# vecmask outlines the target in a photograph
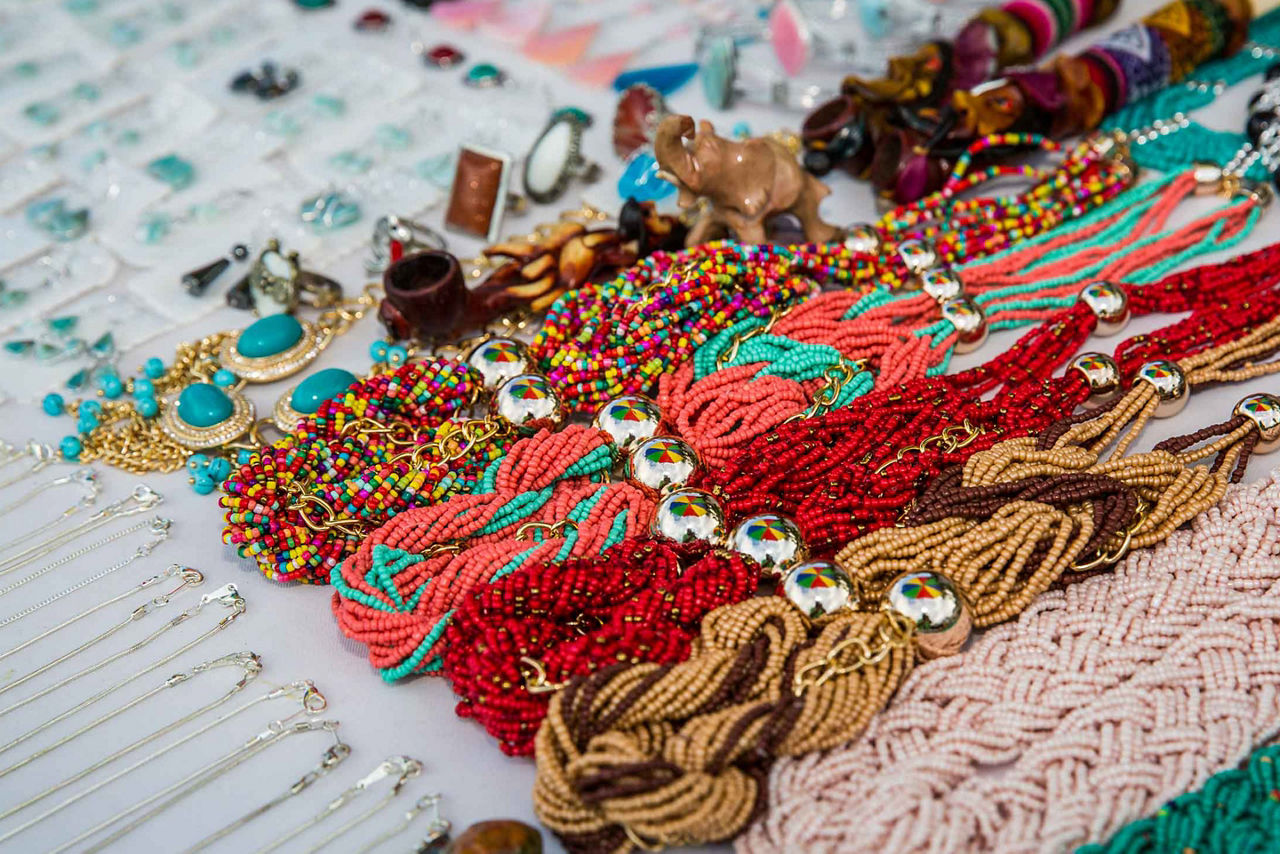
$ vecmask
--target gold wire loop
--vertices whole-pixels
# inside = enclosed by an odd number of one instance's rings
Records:
[[[869,642],[859,637],[851,637],[834,644],[823,658],[808,664],[796,672],[793,681],[793,692],[798,698],[810,687],[818,687],[838,676],[847,675],[882,661],[894,651],[908,647],[914,638],[915,625],[905,616],[883,605],[880,611],[881,621],[877,629],[875,638]],[[848,658],[850,651],[854,656]]]
[[[568,685],[568,681],[555,683],[549,681],[545,666],[542,661],[526,656],[522,656],[519,661],[526,690],[531,694],[538,694],[553,693],[561,690]]]

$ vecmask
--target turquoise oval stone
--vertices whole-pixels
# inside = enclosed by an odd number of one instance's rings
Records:
[[[290,348],[302,338],[303,328],[300,322],[290,314],[281,313],[264,317],[256,321],[241,332],[236,344],[236,350],[242,356],[249,358],[259,358],[278,354]]]
[[[234,411],[233,403],[226,393],[213,384],[207,383],[198,383],[189,386],[181,392],[178,402],[177,412],[182,421],[196,427],[211,427],[228,419]]]
[[[334,398],[346,390],[349,386],[357,381],[357,377],[350,372],[340,368],[327,368],[309,376],[297,386],[290,398],[290,407],[300,413],[306,415],[315,413],[322,402]]]

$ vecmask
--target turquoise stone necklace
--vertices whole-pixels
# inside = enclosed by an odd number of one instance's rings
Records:
[[[285,312],[263,316],[241,330],[217,333],[178,347],[171,364],[153,356],[142,366],[140,375],[98,390],[98,398],[68,404],[57,394],[45,398],[44,410],[52,415],[69,414],[77,419],[77,433],[64,437],[59,448],[64,459],[87,462],[95,459],[134,473],[174,471],[186,467],[197,492],[208,493],[231,472],[231,457],[249,454],[262,444],[260,422],[251,401],[241,393],[246,384],[271,383],[291,377],[309,366],[332,341],[361,319],[377,302],[371,285],[356,299],[330,307],[311,322]],[[284,432],[358,379],[345,369],[323,369],[284,393],[277,401],[270,420]],[[259,262],[265,270],[279,272],[286,268],[270,256],[274,247],[260,255]]]

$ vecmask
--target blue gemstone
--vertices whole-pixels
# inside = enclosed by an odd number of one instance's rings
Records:
[[[98,384],[104,395],[108,399],[113,400],[118,398],[124,393],[124,386],[122,382],[118,377],[108,374],[99,378]]]
[[[298,385],[290,397],[290,407],[304,415],[314,414],[323,402],[336,397],[357,381],[357,377],[350,372],[340,368],[328,368],[310,375]]]
[[[380,340],[376,340],[370,344],[369,352],[370,358],[375,362],[382,362],[386,360],[388,352],[389,346],[385,341]]]
[[[617,183],[618,195],[624,199],[633,198],[639,201],[659,201],[676,193],[676,186],[658,176],[660,168],[654,156],[646,151],[639,151],[631,157]]]
[[[135,378],[132,383],[132,392],[135,397],[143,398],[148,397],[154,397],[154,384],[150,379],[142,378]]]
[[[60,442],[59,449],[65,459],[72,461],[78,459],[83,448],[82,442],[76,436],[66,436]]]
[[[190,425],[202,428],[211,427],[227,420],[234,413],[234,406],[230,398],[220,389],[210,383],[198,383],[187,387],[179,396],[177,412],[180,419]]]
[[[147,174],[176,190],[184,189],[192,184],[195,178],[195,167],[187,160],[174,154],[170,154],[152,160],[146,167]]]
[[[291,315],[284,313],[279,313],[261,318],[242,331],[236,343],[236,352],[247,358],[260,358],[278,354],[292,347],[302,338],[303,328],[300,322]]]
[[[235,385],[237,381],[236,375],[232,372],[224,368],[216,371],[213,377],[214,384],[221,388],[226,388]]]
[[[144,370],[147,376],[152,379],[157,379],[163,376],[165,372],[165,366],[162,360],[156,357],[152,357],[147,359],[144,365]]]
[[[43,410],[48,414],[52,416],[62,415],[65,410],[65,402],[61,395],[54,393],[50,393],[43,398],[42,405]]]
[[[196,453],[189,456],[186,462],[186,467],[189,473],[194,475],[204,471],[208,466],[210,461],[208,456],[202,453]]]
[[[216,484],[213,479],[207,474],[202,473],[194,476],[192,483],[192,487],[197,494],[204,495],[210,494],[214,489]]]
[[[207,468],[207,472],[209,476],[219,483],[225,480],[231,473],[231,464],[227,459],[220,457],[215,457],[210,462]]]
[[[102,406],[97,400],[88,400],[81,403],[79,407],[79,410],[91,412],[95,414],[100,414],[102,411]]]
[[[138,414],[145,418],[151,418],[158,414],[158,403],[153,397],[144,397],[135,401],[135,408]]]
[[[697,74],[699,67],[697,63],[682,63],[631,70],[618,75],[613,82],[614,89],[620,93],[635,84],[642,83],[649,85],[664,95],[671,94],[687,84]]]

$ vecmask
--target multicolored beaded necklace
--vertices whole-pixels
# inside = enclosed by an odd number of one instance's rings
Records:
[[[1222,497],[1253,451],[1280,446],[1280,399],[1258,394],[1241,401],[1230,421],[1164,442],[1148,453],[1126,454],[1148,419],[1179,409],[1191,384],[1243,381],[1280,371],[1280,362],[1260,362],[1280,351],[1280,320],[1273,319],[1240,339],[1175,363],[1157,362],[1123,398],[1033,437],[1006,440],[974,455],[963,469],[934,483],[901,528],[885,528],[848,546],[834,564],[805,564],[786,575],[782,597],[763,597],[718,609],[703,622],[700,645],[688,660],[674,665],[624,664],[572,682],[554,695],[536,742],[535,810],[572,850],[620,850],[721,841],[738,835],[757,814],[772,757],[803,755],[849,741],[883,708],[918,660],[958,653],[974,629],[1010,620],[1067,572],[1109,566],[1133,548],[1151,547]]]
[[[588,285],[560,298],[551,308],[531,347],[533,360],[561,393],[571,411],[589,412],[618,394],[645,391],[660,375],[675,368],[712,335],[749,317],[764,318],[815,292],[815,281],[866,292],[872,283],[889,287],[909,280],[911,272],[898,250],[900,245],[932,238],[937,256],[953,264],[986,255],[1080,215],[1112,198],[1134,179],[1133,171],[1107,147],[1087,143],[1066,151],[1061,166],[1047,174],[1028,168],[997,167],[970,172],[972,157],[993,145],[1015,145],[1059,152],[1057,143],[1023,135],[1001,135],[976,142],[958,165],[944,191],[890,213],[873,226],[854,226],[843,244],[779,247],[713,243],[676,253],[655,253],[610,281]],[[984,182],[1016,174],[1032,179],[1035,185],[1020,196],[964,199],[959,196]]]
[[[369,646],[371,659],[387,679],[440,668],[460,676],[455,688],[463,696],[462,713],[479,718],[510,752],[527,753],[546,698],[541,689],[609,663],[591,654],[598,629],[612,655],[632,655],[623,644],[631,621],[640,626],[673,620],[692,629],[692,619],[723,603],[724,565],[690,558],[679,612],[670,611],[671,600],[636,580],[606,595],[594,582],[551,587],[550,576],[565,559],[590,556],[647,527],[646,519],[656,512],[652,527],[671,539],[724,538],[722,509],[711,495],[675,488],[693,476],[698,464],[677,439],[659,436],[661,414],[641,398],[624,398],[602,409],[596,423],[605,433],[571,427],[559,434],[542,434],[515,445],[494,476],[510,486],[402,516],[374,534],[353,558],[333,573],[335,613],[343,632]],[[1261,291],[1257,264],[1231,264],[1191,271],[1158,284],[1132,287],[1130,304],[1134,313],[1195,311],[1191,317],[1158,334],[1142,336],[1120,347],[1128,376],[1149,354],[1179,356],[1240,334],[1248,315],[1223,319],[1223,309]],[[1005,375],[1006,385],[1038,387],[1051,370],[1067,358],[1101,322],[1090,305],[1082,304],[1062,312],[978,374]],[[726,540],[752,558],[746,563],[775,573],[804,556],[800,532],[785,518],[769,514],[745,519]],[[1096,354],[1057,383],[1069,402],[1036,424],[1044,425],[1089,395],[1086,368],[1111,365],[1113,385],[1122,373],[1107,357]],[[579,561],[584,576],[632,572],[643,543],[622,544],[596,562]],[[628,471],[632,483],[607,483],[604,453],[612,444],[631,453]],[[549,624],[540,644],[511,626],[511,609]],[[543,607],[536,604],[543,589],[529,579],[545,577],[554,594]],[[462,643],[454,635],[450,615],[467,614]],[[492,643],[479,653],[472,642],[481,635]],[[574,460],[600,459],[597,467],[582,469]],[[659,652],[637,633],[637,649]],[[1273,314],[1280,302],[1275,294],[1264,309]],[[664,646],[661,657],[674,656],[681,647]],[[611,507],[603,516],[592,511],[596,502]],[[1265,257],[1274,269],[1280,248]]]

